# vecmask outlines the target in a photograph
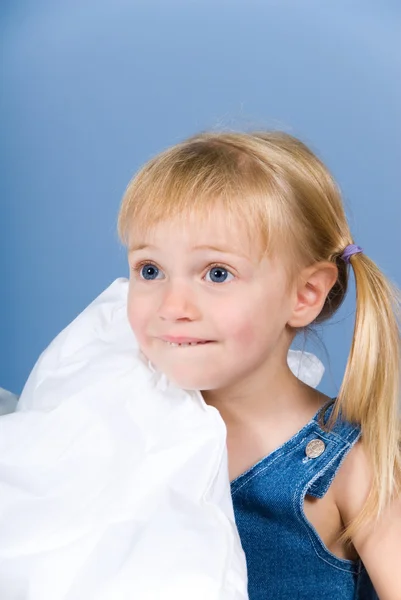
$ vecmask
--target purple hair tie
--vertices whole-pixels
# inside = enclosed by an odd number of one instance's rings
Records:
[[[350,264],[350,258],[355,254],[364,252],[363,251],[363,250],[360,246],[353,244],[349,244],[344,250],[340,258],[343,259],[346,264]]]

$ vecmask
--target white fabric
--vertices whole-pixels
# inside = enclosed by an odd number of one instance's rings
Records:
[[[18,400],[18,396],[0,387],[0,415],[7,414],[13,412],[16,408]]]
[[[127,280],[116,281],[62,332],[42,355],[30,375],[15,412],[0,418],[0,599],[8,600],[246,600],[246,565],[234,521],[227,467],[224,423],[216,410],[206,405],[199,393],[180,390],[171,385],[164,376],[150,370],[139,350],[126,318]],[[321,364],[307,362],[306,373],[322,371]],[[302,363],[298,354],[292,354],[298,374],[302,376]]]

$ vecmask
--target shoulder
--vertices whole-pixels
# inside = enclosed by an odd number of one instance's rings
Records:
[[[359,439],[349,452],[343,462],[334,481],[334,491],[337,504],[344,523],[346,524],[353,520],[360,512],[363,508],[369,495],[373,480],[373,472],[370,460],[362,441]]]
[[[401,597],[401,570],[399,566],[401,562],[401,498],[397,496],[384,510],[378,519],[374,519],[357,530],[352,538],[352,542],[367,570],[374,586],[380,598],[391,600]],[[347,525],[357,517],[363,509],[369,495],[374,477],[372,466],[367,452],[362,441],[358,441],[348,454],[338,472],[333,484],[333,490],[336,504],[340,513],[343,523]]]

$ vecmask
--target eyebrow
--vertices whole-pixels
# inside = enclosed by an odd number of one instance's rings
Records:
[[[231,248],[227,247],[210,245],[204,244],[206,245],[201,245],[195,246],[194,245],[193,250],[211,250],[223,253],[230,254],[235,254],[237,253],[233,252]]]
[[[234,255],[241,256],[245,258],[249,258],[243,254],[238,254],[229,247],[217,246],[206,244],[204,245],[198,245],[193,247],[192,250],[197,251],[206,250],[210,250],[215,251],[221,253]],[[133,245],[129,248],[129,254],[146,249],[154,250],[158,250],[159,248],[151,244],[141,243],[143,244],[139,244]]]
[[[139,251],[145,249],[153,249],[153,250],[157,249],[157,247],[153,245],[149,244],[137,244],[135,245],[131,245],[129,248],[129,252],[130,254],[136,251]]]

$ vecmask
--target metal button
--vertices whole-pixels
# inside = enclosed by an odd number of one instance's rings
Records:
[[[325,450],[325,443],[320,439],[313,439],[308,443],[306,447],[305,452],[308,458],[316,458],[320,456]]]

